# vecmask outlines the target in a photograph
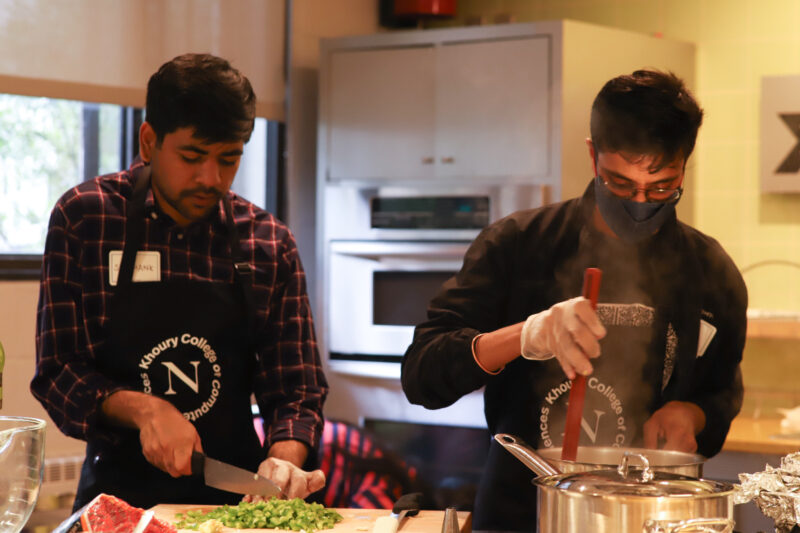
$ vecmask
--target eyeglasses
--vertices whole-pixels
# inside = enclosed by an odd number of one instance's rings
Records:
[[[627,199],[633,199],[639,191],[643,192],[647,201],[657,203],[663,203],[676,202],[681,196],[683,191],[683,187],[671,188],[646,188],[638,187],[630,182],[619,183],[599,177],[605,187],[617,196]]]

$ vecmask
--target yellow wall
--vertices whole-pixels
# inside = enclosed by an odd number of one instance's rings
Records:
[[[691,42],[697,45],[696,95],[707,112],[693,160],[695,171],[693,222],[698,229],[718,239],[742,270],[756,262],[776,259],[800,263],[800,195],[764,195],[759,190],[759,129],[760,83],[763,76],[800,74],[800,3],[796,0],[458,0],[459,24],[479,16],[487,24],[505,20],[509,14],[514,22],[568,18]],[[749,289],[751,308],[800,311],[800,268],[784,266],[768,266],[745,272],[744,277]]]

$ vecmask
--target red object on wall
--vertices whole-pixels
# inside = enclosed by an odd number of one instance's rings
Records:
[[[393,11],[395,16],[455,16],[457,0],[394,0],[394,7]]]

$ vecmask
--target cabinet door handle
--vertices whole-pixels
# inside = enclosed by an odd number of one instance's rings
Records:
[[[455,158],[451,156],[447,157],[443,157],[441,158],[441,162],[444,164],[452,164],[455,162]]]
[[[541,205],[547,205],[553,202],[552,195],[552,187],[547,184],[540,185]]]
[[[433,157],[423,157],[422,160],[422,164],[432,164],[435,162],[435,158]]]

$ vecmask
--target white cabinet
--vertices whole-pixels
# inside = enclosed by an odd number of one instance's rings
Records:
[[[447,42],[435,45],[397,47],[372,50],[335,50],[330,55],[328,105],[329,127],[328,178],[336,180],[378,180],[525,176],[543,176],[548,174],[549,109],[551,80],[549,38],[544,36],[526,38]]]
[[[546,36],[479,41],[463,43],[446,43],[437,49],[436,96],[436,139],[437,177],[470,177],[546,176],[549,170],[550,78],[550,39]]]
[[[434,49],[430,46],[372,50],[343,50],[332,53],[330,57],[329,128],[329,177],[335,179],[406,179],[432,176],[434,163]]]

